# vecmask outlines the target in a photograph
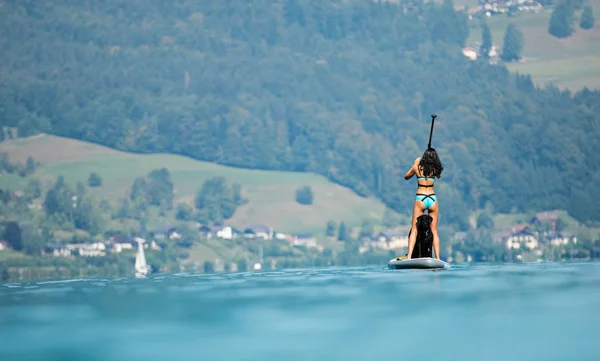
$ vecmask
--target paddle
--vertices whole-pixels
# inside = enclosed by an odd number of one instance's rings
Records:
[[[433,114],[431,115],[432,119],[430,131],[428,146],[428,149],[431,148],[432,133],[433,131],[434,124],[435,118],[438,116],[435,114]]]

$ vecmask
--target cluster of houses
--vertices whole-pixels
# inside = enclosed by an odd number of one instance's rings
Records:
[[[161,249],[157,242],[167,240],[176,240],[182,238],[181,234],[177,232],[177,227],[169,225],[161,225],[154,230],[151,235],[152,239],[149,243],[145,239],[138,237],[129,237],[118,235],[114,235],[104,242],[73,244],[48,244],[42,251],[42,255],[72,257],[70,256],[93,257],[98,257],[105,256],[108,252],[119,253],[125,250],[132,250],[137,249],[137,244],[142,243],[144,248],[149,248],[160,251]],[[230,240],[240,238],[270,240],[274,239],[283,240],[294,246],[303,246],[309,248],[323,249],[323,247],[317,244],[316,238],[310,234],[289,234],[276,232],[270,227],[266,225],[252,225],[247,227],[242,231],[227,225],[212,227],[196,224],[202,238],[209,239],[214,238],[226,240]],[[4,247],[3,243],[0,247]]]
[[[541,12],[544,8],[539,2],[532,0],[479,0],[479,4],[466,10],[470,19],[484,17],[490,17],[496,15],[507,14],[519,12],[530,12],[537,13]]]
[[[359,248],[359,253],[361,254],[369,251],[378,250],[394,250],[408,248],[408,241],[410,226],[400,227],[385,229],[381,231],[371,238],[364,239],[363,243]]]
[[[569,232],[561,230],[557,231],[557,225],[559,221],[559,216],[558,212],[542,212],[537,214],[527,223],[516,224],[505,230],[497,232],[492,235],[492,242],[503,244],[507,249],[520,250],[518,249],[534,251],[538,250],[541,244],[545,244],[558,246],[577,243],[577,237],[573,234]],[[409,227],[403,227],[391,229],[383,230],[370,239],[365,239],[358,252],[363,253],[371,250],[380,249],[385,250],[408,249],[408,243]],[[454,236],[454,241],[464,241],[467,236],[467,232],[457,232]]]
[[[239,230],[227,225],[213,227],[209,227],[201,225],[197,225],[202,237],[209,239],[212,238],[217,238],[230,240],[242,237],[249,239],[255,239],[270,240],[274,239],[283,240],[294,246],[303,246],[309,248],[323,248],[317,244],[317,240],[313,235],[308,233],[292,234],[283,233],[274,231],[274,229],[266,225],[257,224],[248,226],[242,231]]]
[[[556,229],[559,221],[559,216],[558,212],[542,212],[537,214],[527,223],[522,223],[516,224],[505,230],[492,234],[492,242],[504,244],[507,249],[520,250],[527,250],[531,251],[538,250],[541,244],[559,246],[577,243],[577,237],[571,232]],[[465,239],[467,235],[463,232],[457,232],[454,236],[455,241],[461,241]]]
[[[577,237],[573,234],[564,230],[557,231],[557,223],[559,220],[559,216],[557,212],[545,212],[538,213],[530,220],[529,224],[521,224],[515,225],[508,230],[494,234],[493,239],[496,242],[504,242],[509,249],[515,249],[526,248],[533,250],[538,248],[540,243],[557,246],[577,243]]]
[[[137,248],[137,243],[141,242],[146,249],[149,245],[153,250],[161,250],[161,248],[154,240],[148,245],[145,239],[137,237],[124,237],[116,235],[104,242],[69,244],[49,244],[45,246],[41,252],[41,255],[69,257],[75,256],[86,257],[98,257],[105,256],[108,252],[119,253],[125,250],[132,250]]]

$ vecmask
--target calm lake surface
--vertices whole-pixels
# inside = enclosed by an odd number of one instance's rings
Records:
[[[88,279],[0,284],[0,360],[106,360],[119,361],[146,360],[259,360],[263,361],[356,360],[600,360],[600,262],[456,266],[444,271],[409,271],[387,270],[385,266],[353,268],[305,269],[272,272],[207,275],[183,274],[151,277],[147,279]]]

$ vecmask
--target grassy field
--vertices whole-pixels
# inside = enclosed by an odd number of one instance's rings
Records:
[[[594,28],[587,30],[579,29],[580,12],[575,15],[575,33],[567,39],[559,39],[549,35],[547,30],[551,13],[550,9],[537,14],[524,12],[514,17],[504,15],[494,16],[486,20],[492,33],[493,42],[497,48],[498,52],[501,52],[504,34],[509,23],[515,23],[524,35],[523,62],[508,64],[508,68],[515,72],[531,74],[535,82],[539,85],[544,85],[552,82],[560,88],[566,88],[576,91],[586,86],[590,88],[600,88],[600,0],[591,0],[596,21]],[[466,45],[471,46],[476,42],[481,42],[480,20],[474,19],[471,23],[470,36]],[[473,2],[469,0],[457,1],[457,4],[473,6]]]
[[[131,185],[136,177],[145,175],[153,169],[165,167],[169,169],[175,186],[175,202],[192,202],[196,191],[207,178],[223,175],[230,182],[239,182],[242,186],[243,194],[250,202],[239,208],[228,224],[241,228],[254,223],[266,223],[277,230],[287,232],[323,232],[327,220],[344,221],[350,225],[358,225],[366,217],[376,223],[381,220],[385,207],[380,201],[372,198],[362,198],[347,188],[331,183],[324,177],[315,174],[288,172],[250,170],[228,167],[195,160],[181,156],[162,154],[144,155],[122,152],[94,144],[48,135],[0,142],[0,152],[6,152],[12,161],[24,162],[29,155],[42,164],[32,176],[40,178],[46,186],[50,186],[57,176],[62,175],[71,185],[78,181],[85,182],[93,170],[103,178],[103,186],[93,189],[94,193],[115,201],[128,195]],[[306,207],[295,202],[295,190],[302,185],[312,186],[314,197],[314,204]],[[23,187],[27,180],[13,175],[2,175],[0,179],[0,187],[10,186],[16,189]]]

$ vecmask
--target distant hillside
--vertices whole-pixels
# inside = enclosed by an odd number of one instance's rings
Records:
[[[85,142],[48,135],[42,135],[0,143],[0,152],[6,152],[12,161],[25,162],[29,155],[42,164],[30,177],[40,178],[47,188],[53,183],[58,175],[63,175],[68,183],[86,182],[91,172],[96,172],[101,176],[103,183],[101,187],[89,189],[94,193],[115,201],[119,198],[128,197],[132,184],[136,177],[145,175],[152,170],[166,167],[171,172],[176,194],[174,205],[180,202],[192,203],[196,191],[207,178],[223,175],[228,181],[240,183],[249,203],[241,206],[227,223],[242,228],[250,224],[265,223],[278,230],[290,232],[313,231],[323,233],[327,220],[344,221],[358,226],[364,218],[379,223],[386,208],[377,199],[360,197],[349,189],[332,183],[322,176],[306,173],[238,169],[195,160],[183,156],[159,154],[153,155],[143,155],[124,152]],[[314,194],[314,203],[310,205],[301,205],[295,202],[295,190],[304,185],[310,186]],[[29,179],[9,175],[0,177],[0,187],[22,188]]]
[[[595,139],[600,127],[600,91],[565,92],[553,87],[537,89],[530,76],[514,75],[504,66],[471,61],[460,53],[470,37],[468,15],[456,11],[452,0],[437,3],[409,0],[395,2],[314,0],[149,1],[143,0],[83,1],[63,0],[45,1],[3,0],[0,9],[0,125],[18,127],[20,135],[34,135],[41,132],[79,139],[126,151],[179,154],[204,161],[242,168],[316,173],[363,196],[375,197],[394,210],[410,214],[416,185],[401,178],[405,170],[425,149],[429,132],[429,113],[439,114],[432,145],[439,150],[446,170],[436,187],[442,209],[440,223],[467,230],[469,213],[485,207],[501,213],[563,208],[580,221],[600,220],[600,203],[588,202],[600,178],[600,157]],[[287,208],[290,215],[312,217],[306,208]],[[124,161],[118,169],[137,167],[136,161]],[[193,172],[181,164],[180,179]],[[287,195],[286,180],[275,180]],[[53,173],[71,170],[66,162]],[[274,184],[263,193],[276,192]]]
[[[501,52],[503,45],[503,38],[508,24],[513,23],[523,32],[524,37],[523,62],[509,64],[508,68],[514,72],[531,74],[535,82],[542,85],[552,82],[560,87],[576,91],[586,87],[593,89],[600,89],[600,32],[600,27],[597,20],[594,28],[587,30],[579,28],[580,12],[575,13],[574,34],[567,38],[556,38],[548,33],[548,29],[552,8],[547,5],[546,10],[538,14],[529,12],[519,12],[512,16],[504,15],[496,15],[486,20],[492,33],[493,42]],[[471,45],[482,40],[479,19],[474,19],[469,22],[471,27],[468,43]],[[586,3],[592,3],[596,19],[600,19],[600,0],[586,0]],[[470,1],[456,0],[462,4]],[[467,4],[471,7],[477,4]]]

